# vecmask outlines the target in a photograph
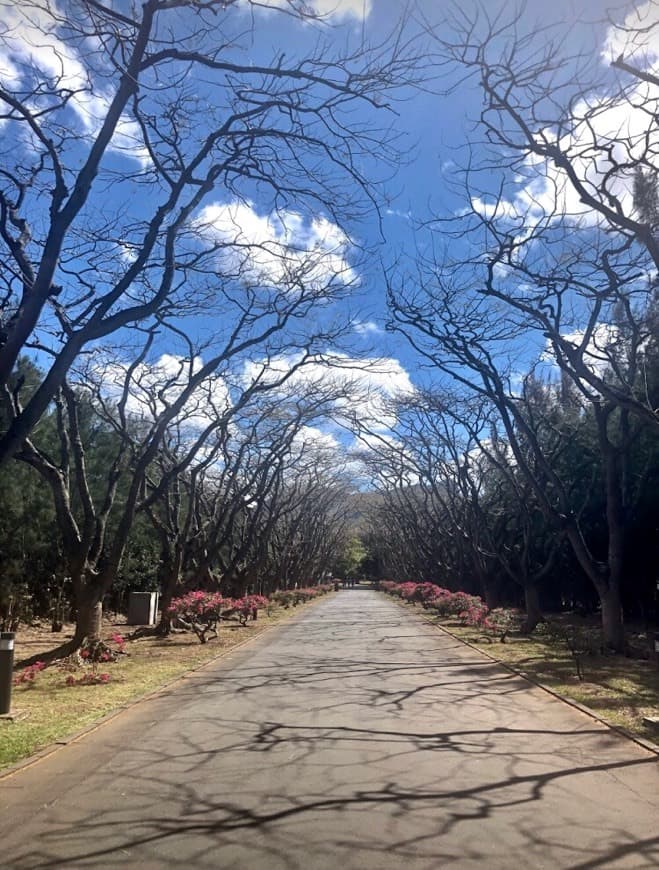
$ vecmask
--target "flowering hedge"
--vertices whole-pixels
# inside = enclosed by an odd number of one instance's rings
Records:
[[[269,600],[286,608],[292,606],[296,606],[300,603],[305,603],[329,592],[334,588],[333,584],[320,584],[313,587],[305,587],[294,589],[280,590],[271,594]]]
[[[264,610],[271,602],[287,608],[311,600],[334,589],[332,584],[321,584],[317,586],[275,592],[268,598],[258,594],[247,595],[241,598],[225,598],[219,593],[213,593],[200,590],[192,591],[172,600],[168,610],[171,617],[176,618],[183,627],[195,632],[201,643],[206,643],[209,638],[216,637],[218,632],[217,627],[220,621],[237,618],[241,625],[245,625],[250,617],[255,621],[259,610]]]
[[[412,603],[421,603],[424,608],[435,612],[440,616],[456,616],[463,625],[481,628],[493,636],[498,636],[503,640],[514,625],[517,615],[514,611],[502,608],[490,609],[482,598],[460,591],[454,592],[429,582],[417,583],[412,582],[398,583],[391,581],[380,581],[380,588],[388,594]]]
[[[237,599],[224,599],[222,609],[221,618],[228,618],[235,614],[242,625],[246,624],[250,616],[256,621],[258,612],[264,609],[268,606],[269,602],[267,597],[260,595],[253,594]]]

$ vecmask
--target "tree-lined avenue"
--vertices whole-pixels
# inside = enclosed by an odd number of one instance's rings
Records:
[[[131,708],[102,727],[0,782],[0,863],[7,868],[60,867],[116,867],[267,868],[271,870],[358,868],[537,868],[654,867],[659,861],[659,775],[656,756],[513,674],[370,589],[345,590],[312,606],[290,622],[181,682],[162,695]]]

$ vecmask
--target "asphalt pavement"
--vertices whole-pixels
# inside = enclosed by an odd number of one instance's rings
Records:
[[[80,739],[0,781],[0,866],[4,868],[215,868],[219,870],[433,870],[440,868],[513,869],[659,868],[659,773],[657,756],[489,660],[372,590],[346,589],[304,609],[292,619],[156,697],[136,705]]]

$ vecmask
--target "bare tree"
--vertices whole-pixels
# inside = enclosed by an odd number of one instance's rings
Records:
[[[354,421],[367,446],[355,452],[354,458],[365,468],[373,492],[368,511],[371,545],[376,553],[384,574],[400,580],[432,581],[448,586],[465,579],[467,557],[463,546],[465,539],[461,525],[461,502],[452,486],[454,479],[440,470],[436,453],[429,457],[423,443],[415,437],[408,437],[402,413],[396,408],[397,424],[392,432],[375,431],[361,420]]]
[[[502,437],[548,520],[569,540],[578,562],[599,593],[605,641],[619,651],[624,647],[621,596],[625,575],[625,540],[630,510],[639,491],[627,473],[631,446],[646,426],[656,430],[659,399],[653,377],[656,354],[654,277],[659,264],[654,191],[657,152],[656,93],[642,76],[625,69],[624,56],[616,62],[620,77],[609,67],[598,66],[599,55],[567,57],[550,27],[533,29],[521,16],[503,7],[493,12],[481,7],[454,8],[452,37],[440,38],[448,75],[477,82],[484,98],[477,125],[483,140],[473,142],[461,181],[465,207],[458,217],[439,218],[433,228],[453,239],[451,254],[427,257],[416,277],[397,282],[390,295],[395,324],[429,362],[463,388],[491,402],[500,420]],[[532,381],[522,379],[529,370],[556,365],[580,398],[576,405],[595,420],[598,466],[606,500],[607,550],[601,555],[585,537],[569,479],[553,461],[543,432],[542,413],[529,400]],[[612,29],[606,39],[615,45],[619,35]],[[638,31],[641,43],[649,34]]]
[[[434,275],[428,277],[418,289],[390,289],[390,299],[395,327],[403,333],[422,356],[469,394],[481,395],[497,412],[501,434],[520,473],[524,475],[548,521],[568,540],[581,567],[597,591],[601,603],[603,631],[606,643],[616,650],[623,650],[624,642],[621,591],[623,587],[627,500],[631,497],[630,480],[624,473],[624,458],[628,456],[630,440],[638,436],[638,429],[630,426],[629,412],[595,395],[585,405],[591,409],[597,425],[598,449],[595,457],[605,488],[608,545],[604,559],[594,551],[584,536],[578,504],[574,497],[574,476],[553,461],[554,450],[543,436],[542,411],[529,401],[528,389],[532,381],[524,381],[520,390],[519,373],[510,365],[520,345],[528,336],[522,325],[508,319],[476,288],[460,283],[461,275],[454,271],[450,282],[440,265]],[[579,424],[579,409],[590,394],[583,391],[575,410],[574,423]]]
[[[656,185],[659,151],[656,78],[649,70],[651,41],[656,31],[656,2],[644,6],[644,15],[630,16],[627,23],[610,20],[604,48],[611,62],[602,64],[598,45],[591,54],[565,55],[561,27],[532,27],[519,10],[454,7],[452,36],[440,39],[449,76],[478,83],[483,99],[477,126],[483,138],[475,142],[463,174],[466,215],[451,228],[457,237],[478,240],[474,259],[483,293],[511,308],[510,313],[542,334],[558,364],[579,387],[656,426],[659,397],[648,355],[656,355],[655,278],[659,257]],[[487,275],[482,274],[482,263],[489,265]],[[450,220],[439,223],[448,232]]]
[[[146,365],[156,329],[149,330],[139,354],[129,363],[99,362],[98,354],[92,357],[82,382],[75,386],[66,380],[57,397],[57,426],[60,441],[59,456],[52,455],[28,437],[17,458],[32,465],[51,486],[63,549],[76,597],[77,613],[76,633],[68,646],[73,650],[86,639],[97,640],[100,636],[103,598],[111,586],[122,561],[135,514],[155,504],[181,474],[186,473],[201,449],[224,435],[234,418],[259,395],[279,389],[308,361],[316,341],[323,346],[333,333],[306,334],[296,348],[289,332],[285,332],[285,347],[298,353],[285,368],[272,370],[268,350],[279,357],[282,349],[272,343],[289,319],[313,302],[302,293],[283,302],[279,297],[276,317],[274,309],[242,312],[250,321],[244,336],[236,326],[223,349],[215,348],[215,356],[204,363],[196,353],[181,357],[173,368]],[[102,481],[96,481],[96,496],[90,483],[81,419],[81,407],[91,403],[116,435],[115,447]],[[155,464],[172,430],[187,430],[185,447],[155,480]],[[256,348],[267,354],[253,368],[253,376],[245,380],[244,365]],[[218,382],[223,387],[217,399]],[[262,317],[262,330],[256,329]],[[56,656],[68,650],[53,651]]]
[[[359,47],[338,55],[321,39],[305,57],[289,58],[282,54],[265,65],[244,58],[262,4],[235,0],[152,0],[120,10],[99,0],[75,0],[62,11],[55,3],[37,0],[24,4],[5,2],[2,44],[8,63],[0,94],[3,147],[0,180],[0,291],[0,399],[3,404],[0,463],[17,453],[62,386],[80,351],[128,327],[154,318],[215,314],[219,318],[230,284],[237,295],[249,261],[251,285],[269,280],[294,292],[303,272],[307,286],[318,278],[330,258],[337,282],[350,283],[350,269],[343,256],[350,242],[340,226],[374,205],[361,156],[375,147],[381,160],[395,159],[392,137],[369,122],[401,85],[416,82],[418,56],[399,31],[381,45]],[[40,353],[49,366],[36,392],[26,396],[10,377],[26,348]],[[256,195],[277,226],[269,239],[246,238],[239,214]],[[319,215],[318,232],[302,270],[289,223]],[[318,18],[308,4],[290,0],[268,11],[303,22]]]
[[[349,509],[348,498],[352,484],[340,465],[335,451],[314,445],[307,445],[303,442],[294,461],[287,472],[278,503],[274,505],[276,520],[269,545],[269,556],[266,575],[270,583],[290,588],[318,583],[341,552],[345,536]]]
[[[519,474],[505,443],[497,435],[498,420],[489,399],[449,391],[421,390],[396,402],[396,424],[390,436],[377,438],[376,433],[369,433],[371,455],[363,453],[363,460],[372,468],[386,502],[377,508],[376,524],[382,521],[383,510],[387,512],[386,537],[391,543],[392,529],[400,529],[400,541],[396,545],[404,563],[400,576],[434,581],[446,586],[478,591],[492,608],[499,603],[500,570],[524,590],[527,614],[525,629],[531,632],[541,618],[538,587],[552,570],[561,536],[546,534],[546,524],[536,522],[537,503],[525,477]],[[553,439],[552,465],[564,444],[563,439]],[[510,498],[502,499],[502,488],[507,487]]]
[[[267,392],[258,394],[214,431],[212,443],[205,442],[192,461],[182,468],[180,458],[189,439],[179,430],[161,447],[152,474],[147,475],[147,486],[158,494],[156,499],[145,499],[144,504],[162,543],[161,583],[162,633],[168,630],[167,608],[181,580],[192,587],[217,586],[229,595],[240,597],[250,587],[265,591],[258,579],[270,559],[269,547],[282,507],[282,492],[293,465],[299,461],[297,442],[306,428],[331,413],[336,402],[345,397],[345,387],[311,379],[296,387],[278,382]]]

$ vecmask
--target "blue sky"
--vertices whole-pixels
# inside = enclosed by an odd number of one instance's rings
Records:
[[[382,269],[399,259],[404,262],[429,249],[433,238],[422,225],[431,217],[456,215],[466,204],[455,187],[457,168],[465,165],[468,155],[467,143],[479,135],[473,131],[482,100],[476,83],[468,82],[449,93],[441,93],[450,81],[437,77],[426,89],[401,91],[393,104],[397,114],[381,121],[392,125],[403,160],[394,174],[378,152],[360,157],[360,167],[366,176],[383,180],[377,189],[382,206],[380,223],[373,211],[338,228],[323,202],[290,201],[276,214],[270,193],[257,185],[242,185],[240,201],[229,191],[217,190],[195,214],[193,225],[216,243],[237,242],[242,250],[254,251],[248,266],[255,274],[268,274],[274,282],[284,278],[277,266],[277,251],[314,248],[322,254],[318,268],[331,270],[340,281],[353,287],[337,307],[319,305],[315,316],[321,321],[342,313],[353,319],[353,330],[340,344],[341,361],[351,369],[353,359],[383,357],[388,359],[366,378],[368,388],[386,393],[427,378],[404,339],[383,331],[386,309]],[[311,0],[311,7],[328,15],[326,25],[302,23],[274,9],[248,9],[232,14],[231,23],[239,48],[225,51],[245,64],[271,63],[274,57],[304,57],[321,40],[337,50],[365,42],[379,44],[402,15],[410,17],[408,33],[418,32],[421,19],[433,24],[439,36],[448,36],[447,12],[453,5],[440,0],[419,0],[413,13],[398,0]],[[51,74],[59,62],[73,83],[80,83],[88,72],[95,81],[94,93],[71,103],[66,118],[81,131],[94,129],[94,117],[102,114],[111,89],[92,51],[77,50],[56,58],[28,31],[19,45],[20,28],[29,27],[24,17],[0,57],[0,79],[17,82],[21,78],[20,64],[28,60]],[[124,168],[149,165],[143,151],[134,145],[137,132],[126,119],[104,164],[104,174],[89,218],[121,216],[125,228],[127,214],[136,222],[151,213],[157,195],[149,185],[137,179],[127,186],[118,180]],[[555,24],[563,35],[561,44],[568,54],[582,49],[596,58],[604,43],[607,27],[602,23],[611,4],[602,0],[584,0],[580,2],[528,0],[523,13],[522,27]],[[140,232],[109,238],[107,247],[88,255],[98,281],[109,280],[134,257]],[[180,322],[194,336],[209,337],[227,327],[218,314],[211,316],[198,311]],[[187,97],[212,104],[217,93],[202,78],[189,86]],[[26,143],[2,127],[4,153]],[[71,142],[66,156],[74,166],[79,154],[79,142]],[[451,242],[451,256],[460,256],[459,242]],[[243,264],[229,258],[223,264],[230,269]],[[177,350],[169,343],[156,351],[173,353]],[[39,17],[32,12],[31,26],[38,29]],[[19,8],[9,3],[9,21]],[[130,8],[121,0],[115,0],[116,8]],[[84,248],[84,226],[77,236]],[[496,4],[485,1],[488,11]]]

